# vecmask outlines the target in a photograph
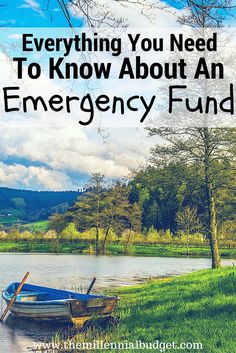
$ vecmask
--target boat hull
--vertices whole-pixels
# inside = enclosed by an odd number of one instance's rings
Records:
[[[28,318],[38,320],[57,320],[65,322],[70,321],[71,321],[70,310],[69,306],[65,304],[61,305],[50,305],[44,304],[30,305],[30,307],[25,304],[15,303],[11,309],[10,312],[12,315],[23,318]]]
[[[89,295],[57,290],[45,287],[41,287],[27,284],[23,288],[22,292],[18,295],[16,300],[10,310],[12,315],[22,318],[32,319],[44,321],[45,320],[56,320],[62,322],[84,323],[86,321],[95,316],[111,316],[116,306],[118,299],[117,297],[112,297],[97,295]],[[2,294],[3,298],[8,305],[13,295],[14,290],[18,284],[11,284]]]

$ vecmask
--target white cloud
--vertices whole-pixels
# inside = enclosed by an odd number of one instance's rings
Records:
[[[113,129],[108,130],[109,137],[104,142],[101,136],[97,134],[95,130],[80,127],[78,123],[79,117],[77,112],[66,116],[62,113],[48,114],[41,112],[35,112],[27,116],[22,113],[6,114],[1,117],[0,128],[1,143],[0,148],[0,184],[12,187],[23,187],[29,189],[43,189],[47,190],[74,189],[83,185],[73,185],[73,179],[70,175],[76,175],[80,173],[89,174],[93,172],[101,172],[110,177],[118,177],[127,176],[131,169],[144,162],[148,155],[151,141],[146,137],[147,133],[141,129]],[[44,76],[35,84],[35,80],[25,79],[22,95],[32,94],[36,96],[42,94],[48,95],[62,92],[63,89]],[[15,85],[15,67],[5,55],[0,53],[0,63],[4,69],[1,74],[1,86]],[[4,164],[4,160],[15,160],[13,159],[22,158],[29,161],[29,166],[25,166],[23,162],[11,165]],[[36,162],[45,166],[35,167]]]
[[[42,11],[40,7],[40,5],[37,1],[33,0],[23,0],[24,2],[25,3],[17,7],[20,8],[24,8],[28,9],[26,8],[32,9],[37,12],[40,13],[42,13]]]
[[[62,190],[69,189],[73,188],[73,187],[68,176],[62,172],[54,170],[49,170],[43,167],[36,167],[32,166],[28,167],[18,164],[12,165],[7,165],[0,161],[0,184],[5,186],[12,187],[16,187],[29,189],[48,190]]]
[[[14,33],[16,34],[12,34],[8,35],[8,38],[11,39],[20,40],[22,37],[22,35],[18,33]]]
[[[24,8],[28,7],[26,8],[35,8],[39,9],[40,7],[39,3],[37,1],[33,0],[23,0],[25,4],[20,5],[19,7],[21,8],[25,7]]]
[[[175,9],[174,7],[168,6],[165,2],[157,0],[151,1],[143,0],[137,1],[131,2],[133,1],[125,0],[120,2],[115,0],[99,0],[94,8],[89,9],[91,17],[95,19],[103,18],[105,14],[111,13],[115,18],[122,18],[126,20],[126,24],[130,27],[174,27],[178,26],[177,22],[177,18],[182,12],[182,10]],[[69,9],[73,17],[75,14],[80,15],[81,14],[77,6],[74,6]]]
[[[80,128],[64,128],[38,129],[32,128],[15,130],[14,128],[7,128],[5,127],[1,129],[1,136],[2,142],[0,146],[0,157],[4,160],[10,157],[21,157],[33,162],[39,162],[44,164],[54,170],[60,171],[65,174],[71,174],[82,173],[89,174],[95,172],[101,172],[110,177],[120,177],[128,175],[131,168],[135,168],[147,158],[152,141],[146,137],[147,134],[141,129],[125,129],[109,130],[110,135],[105,144],[100,135],[91,130],[87,130],[87,134],[81,135]],[[75,187],[82,186],[77,184]]]

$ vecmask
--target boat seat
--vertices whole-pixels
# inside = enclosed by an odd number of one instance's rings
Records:
[[[47,292],[33,292],[23,291],[17,296],[17,300],[22,301],[43,301],[47,300],[49,295],[48,294]]]

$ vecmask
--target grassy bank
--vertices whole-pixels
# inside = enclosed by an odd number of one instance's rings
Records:
[[[0,252],[21,252],[44,253],[57,253],[80,254],[94,254],[94,243],[87,241],[74,242],[66,241],[61,242],[53,241],[14,241],[0,241]],[[199,247],[193,246],[188,249],[186,247],[177,245],[168,245],[163,244],[159,245],[132,245],[130,246],[126,255],[137,256],[179,257],[186,257],[187,255],[191,257],[210,257],[210,251],[209,247]],[[108,243],[106,250],[106,255],[123,255],[125,249],[123,244],[116,244]],[[220,252],[223,258],[232,258],[236,257],[236,249],[225,248],[221,248]]]
[[[76,339],[81,342],[96,339],[112,342],[123,342],[127,340],[131,342],[138,340],[145,342],[153,342],[157,340],[165,343],[175,341],[178,346],[181,342],[198,343],[202,344],[202,351],[195,348],[177,350],[172,348],[164,351],[170,353],[182,352],[227,353],[232,353],[236,351],[235,333],[236,321],[235,313],[236,307],[236,267],[230,267],[217,270],[206,270],[165,280],[157,280],[138,286],[113,290],[113,294],[118,294],[121,298],[117,313],[122,320],[117,327],[108,328],[104,331],[97,329],[79,335]],[[126,349],[121,353],[132,352],[132,350]],[[152,352],[156,350],[142,350],[142,352]],[[108,352],[114,352],[111,348]]]

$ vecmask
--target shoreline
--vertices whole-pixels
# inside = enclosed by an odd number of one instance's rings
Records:
[[[96,256],[95,254],[89,254],[69,253],[65,253],[61,252],[57,253],[49,252],[21,252],[13,251],[15,252],[9,251],[0,251],[0,255],[5,255],[3,254],[10,255],[56,255],[54,256],[60,255],[71,256],[71,255],[75,256],[80,255],[80,256],[93,257],[141,257],[150,257],[167,258],[172,259],[170,258],[179,259],[211,259],[211,257],[209,256],[189,256],[181,255],[177,256],[163,255],[131,255],[127,254],[127,255],[107,254],[102,255],[102,254]],[[221,259],[224,260],[235,260],[236,262],[236,257],[222,256]]]

